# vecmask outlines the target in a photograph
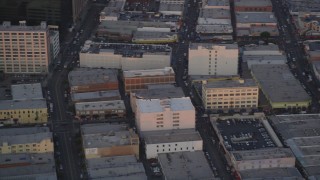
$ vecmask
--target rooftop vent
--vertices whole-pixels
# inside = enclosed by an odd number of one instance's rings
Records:
[[[6,28],[11,26],[11,22],[9,21],[4,21],[3,23],[3,27],[7,27]]]

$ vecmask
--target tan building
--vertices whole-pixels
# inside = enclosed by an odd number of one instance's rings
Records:
[[[116,90],[118,89],[117,70],[108,69],[86,68],[79,68],[72,71],[68,74],[68,79],[70,87],[71,92],[74,93],[91,92],[95,91]]]
[[[2,129],[0,132],[0,154],[4,154],[27,153],[41,153],[54,152],[54,145],[52,139],[52,134],[49,129],[50,128],[44,127],[30,127],[28,128],[16,128]]]
[[[132,129],[128,129],[126,125],[102,124],[88,124],[86,125],[82,125],[81,129],[82,133],[83,145],[84,150],[86,159],[115,156],[134,155],[139,159],[139,137]]]
[[[175,74],[172,68],[170,67],[166,67],[162,69],[138,70],[125,71],[123,72],[124,86],[126,92],[128,93],[133,90],[143,89],[147,89],[147,85],[154,84],[166,84],[175,83]]]
[[[242,79],[237,81],[231,80],[224,80],[220,81],[212,82],[203,81],[202,88],[202,100],[204,104],[205,109],[216,110],[227,110],[231,109],[235,110],[257,108],[258,106],[259,88],[252,79],[246,79],[244,80]]]
[[[21,21],[19,26],[10,24],[12,23],[4,21],[2,26],[0,26],[0,70],[4,70],[5,73],[29,73],[35,74],[44,73],[48,73],[48,66],[50,63],[50,36],[49,29],[46,22],[41,22],[41,26],[26,26],[25,21]]]
[[[47,107],[46,100],[44,99],[32,99],[28,100],[23,100],[19,101],[15,100],[8,100],[0,101],[0,123],[3,124],[12,124],[16,123],[21,124],[30,124],[43,123],[47,123],[48,119]]]

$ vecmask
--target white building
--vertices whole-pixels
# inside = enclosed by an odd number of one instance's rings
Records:
[[[125,70],[132,70],[155,69],[160,69],[166,67],[170,67],[171,55],[171,48],[167,46],[161,45],[143,45],[121,44],[104,44],[94,43],[87,42],[84,47],[80,53],[80,66],[82,67],[101,68],[99,67],[108,68],[113,68]]]
[[[1,27],[0,25],[0,70],[2,70],[6,73],[19,73],[40,74],[44,74],[48,72],[48,66],[51,60],[50,54],[50,36],[49,29],[46,22],[41,22],[40,26],[27,26],[25,21],[21,21],[19,25],[13,25],[9,22],[5,21]]]
[[[188,75],[215,75],[219,76],[224,75],[237,75],[238,71],[238,45],[234,44],[214,44],[194,43],[189,45],[189,68]]]
[[[201,151],[203,146],[203,142],[201,137],[199,133],[193,129],[176,129],[174,130],[151,131],[149,131],[143,132],[142,135],[145,141],[145,143],[146,155],[147,159],[153,158],[157,158],[159,153],[167,153],[187,151],[196,151],[200,150]]]
[[[136,101],[137,105],[136,114],[136,122],[137,128],[140,132],[145,131],[163,130],[180,129],[195,128],[195,110],[193,106],[189,97],[184,97],[180,98],[176,98],[160,100],[158,99],[139,99]]]

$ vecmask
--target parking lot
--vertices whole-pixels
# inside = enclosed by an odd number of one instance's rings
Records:
[[[223,138],[225,147],[230,151],[245,150],[276,147],[275,144],[259,119],[247,119],[240,119],[218,120],[217,122],[217,126]]]

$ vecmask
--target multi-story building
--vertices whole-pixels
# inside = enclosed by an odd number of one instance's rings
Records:
[[[95,91],[116,90],[118,89],[117,70],[111,69],[86,68],[77,68],[69,73],[68,75],[68,79],[71,92],[74,93],[91,92]]]
[[[125,117],[126,113],[126,110],[125,105],[123,100],[114,100],[112,101],[105,101],[87,102],[83,102],[75,103],[75,107],[76,115],[79,117],[84,117],[96,119],[105,119],[119,117]]]
[[[71,94],[71,98],[73,102],[85,102],[102,101],[119,100],[121,99],[121,94],[120,96],[119,90],[109,90],[105,91],[97,91],[93,92],[75,93]]]
[[[148,89],[139,90],[131,91],[130,94],[130,102],[132,110],[135,114],[137,107],[137,103],[135,102],[139,99],[163,99],[178,98],[185,97],[183,90],[179,87],[166,87],[160,84],[157,88],[152,89],[148,88]]]
[[[162,69],[138,70],[136,70],[124,71],[123,74],[124,88],[127,93],[133,90],[144,89],[146,89],[148,85],[153,84],[171,84],[175,83],[175,73],[171,67],[166,67]]]
[[[163,130],[178,129],[182,129],[195,128],[195,110],[193,106],[189,97],[184,97],[180,98],[162,99],[164,100],[156,99],[139,99],[136,101],[137,105],[136,114],[136,123],[137,129],[141,132],[146,131]]]
[[[89,0],[72,0],[72,15],[73,21],[74,23],[78,21],[81,17],[83,13],[84,15],[84,11],[86,7]]]
[[[119,12],[122,11],[126,2],[125,0],[113,0],[109,1],[106,7],[101,11],[100,16],[99,18],[100,22],[105,21],[116,21],[118,20]]]
[[[0,132],[0,154],[4,154],[27,153],[43,153],[54,152],[54,146],[52,138],[52,134],[49,129],[50,128],[44,127],[29,127],[27,128],[14,128],[2,129]]]
[[[316,40],[311,41],[310,39],[309,41],[305,41],[304,44],[304,49],[308,58],[309,61],[311,62],[320,61],[320,41]]]
[[[105,68],[113,68],[125,70],[134,70],[153,69],[157,69],[166,67],[170,67],[171,57],[171,49],[169,46],[161,45],[148,45],[126,44],[107,44],[93,43],[87,42],[84,47],[80,53],[80,67]]]
[[[43,74],[48,73],[48,67],[51,62],[50,45],[50,36],[49,29],[46,22],[41,22],[41,26],[27,26],[25,21],[21,21],[19,25],[11,25],[11,23],[5,21],[0,28],[0,70],[2,70],[6,73],[16,73]]]
[[[234,44],[216,44],[192,43],[189,47],[189,52],[188,56],[189,62],[188,69],[189,67],[188,74],[191,75],[218,75],[216,76],[223,75],[237,75],[238,71],[238,45]]]
[[[202,88],[202,99],[205,109],[214,110],[224,110],[226,111],[231,109],[234,110],[258,108],[259,89],[254,80],[250,79],[242,79],[237,81],[231,80],[226,80],[211,82],[203,81]]]
[[[141,134],[143,138],[145,143],[146,157],[148,159],[153,158],[157,158],[159,153],[167,153],[187,151],[201,151],[203,146],[203,142],[201,137],[199,133],[193,129],[175,129],[173,130],[148,131],[146,131]]]
[[[6,100],[0,101],[0,123],[5,124],[30,124],[47,123],[48,119],[47,105],[45,99],[30,99],[28,100],[23,100],[19,101],[13,100]]]
[[[202,8],[205,9],[230,9],[230,4],[228,0],[203,0],[201,1],[202,5]]]
[[[60,52],[60,46],[59,35],[59,31],[57,30],[50,30],[50,48],[51,58],[53,62],[58,56]]]
[[[126,125],[102,124],[89,124],[81,126],[81,131],[83,143],[82,143],[85,154],[86,159],[115,156],[133,155],[139,158],[139,137],[132,129],[128,129]]]
[[[160,3],[173,4],[183,4],[186,2],[182,0],[160,0]]]
[[[11,85],[11,88],[12,100],[17,101],[25,100],[38,99],[44,99],[43,97],[42,88],[40,83],[36,83],[32,84],[19,84]]]
[[[234,1],[235,11],[238,12],[272,12],[272,5],[271,0],[236,0]]]
[[[282,65],[272,64],[267,64],[263,65],[251,65],[251,73],[256,82],[266,98],[273,109],[289,109],[304,110],[310,105],[311,99],[310,97],[303,88],[298,80],[294,77],[289,68],[286,64]]]

